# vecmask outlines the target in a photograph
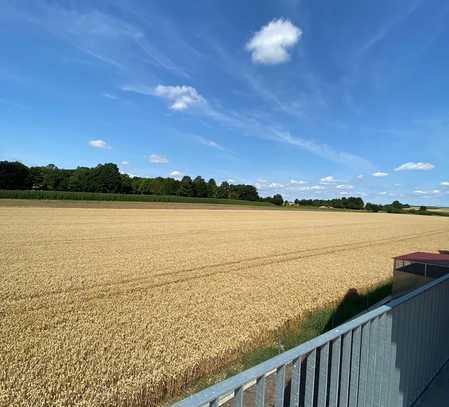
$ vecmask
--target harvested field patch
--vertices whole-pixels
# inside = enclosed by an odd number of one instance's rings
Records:
[[[150,209],[9,207],[0,207],[0,406],[152,406],[166,396],[176,394],[182,386],[230,362],[240,353],[270,340],[272,332],[313,309],[338,300],[351,288],[361,289],[378,283],[391,276],[392,256],[414,250],[431,251],[447,247],[449,236],[449,218],[439,217],[361,213],[234,209]]]

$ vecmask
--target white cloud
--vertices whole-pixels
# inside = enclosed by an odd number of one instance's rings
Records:
[[[236,183],[235,182],[235,180],[231,179],[229,179],[226,181],[230,184]]]
[[[335,183],[338,181],[332,176],[328,176],[321,178],[320,181],[321,184],[326,184]]]
[[[170,177],[172,177],[176,179],[180,179],[182,178],[184,174],[181,172],[177,170],[172,171],[170,174],[169,173]]]
[[[111,149],[111,148],[104,140],[100,139],[93,139],[95,140],[90,140],[88,143],[91,147],[99,149]]]
[[[416,194],[420,194],[419,195],[428,193],[422,190],[414,190],[416,191],[412,191]]]
[[[418,162],[408,162],[403,164],[396,168],[395,167],[395,171],[405,171],[416,170],[420,170],[424,171],[431,170],[435,167],[434,165],[430,163]]]
[[[290,180],[290,184],[295,185],[302,185],[307,184],[307,181],[300,180],[296,180],[292,179]]]
[[[156,164],[164,164],[168,163],[168,159],[164,156],[163,156],[156,154],[152,154],[147,157],[147,158],[151,163]]]
[[[260,29],[260,31],[256,32],[246,45],[246,49],[251,53],[252,61],[255,63],[268,64],[278,64],[288,61],[290,57],[287,50],[295,45],[298,41],[302,34],[301,29],[297,27],[288,20],[282,19],[278,19],[272,21]]]
[[[171,102],[170,109],[178,111],[185,110],[192,106],[206,103],[206,100],[200,95],[196,89],[190,86],[180,85],[172,86],[158,85],[154,88],[143,85],[126,85],[121,88],[123,91],[132,92],[149,96],[157,96],[165,99]]]
[[[213,140],[207,139],[201,136],[197,136],[197,140],[202,144],[215,149],[223,151],[227,151],[227,149]]]
[[[112,94],[108,93],[103,93],[103,96],[110,99],[115,100],[119,99],[118,98],[118,97]]]
[[[383,191],[381,192],[379,192],[378,195],[383,195],[381,196],[387,195],[387,192]]]
[[[365,175],[361,174],[356,177],[356,178],[360,180],[364,178],[364,176]]]
[[[336,188],[339,189],[351,189],[355,188],[351,185],[350,185],[340,184],[342,185],[337,185]]]
[[[312,190],[324,190],[325,188],[323,186],[319,185],[314,185],[309,188]]]
[[[122,163],[120,164],[124,165],[128,165],[130,163],[128,161],[124,160],[120,162]]]
[[[203,103],[205,102],[205,99],[199,94],[195,88],[188,86],[171,86],[157,85],[153,91],[153,95],[161,97],[166,99],[173,103],[169,107],[173,110],[180,111],[185,110],[193,105]]]
[[[380,171],[379,171],[372,173],[372,176],[377,177],[383,177],[388,176],[388,173]]]
[[[444,181],[440,183],[441,186],[448,187],[449,185],[449,181]]]

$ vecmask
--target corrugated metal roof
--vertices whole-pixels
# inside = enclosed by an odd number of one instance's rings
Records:
[[[395,257],[393,258],[396,260],[412,261],[424,263],[441,264],[449,264],[449,254],[432,253],[424,252],[415,252]]]

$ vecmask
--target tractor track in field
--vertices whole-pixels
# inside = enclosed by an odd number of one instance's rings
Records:
[[[187,269],[155,274],[148,276],[118,281],[113,283],[100,284],[55,291],[44,294],[12,298],[7,302],[11,305],[17,302],[45,299],[51,300],[52,298],[67,294],[86,294],[83,299],[88,302],[159,288],[228,273],[244,272],[259,267],[290,262],[308,258],[328,255],[348,251],[357,250],[370,247],[386,245],[415,239],[443,234],[449,234],[448,230],[444,229],[415,234],[410,234],[389,238],[336,245],[331,245],[324,247],[292,251],[266,256],[259,256],[221,263],[203,265]],[[149,281],[153,280],[151,284],[115,290],[109,290],[112,288],[136,283],[141,284]],[[60,304],[56,301],[46,306],[42,304],[36,308],[28,308],[30,311],[56,307]],[[79,298],[75,297],[69,301],[64,297],[65,306],[79,302]],[[173,276],[182,276],[178,278],[153,283],[155,279],[169,278]],[[95,292],[89,295],[88,291],[106,289],[101,293]],[[203,270],[214,269],[214,271],[203,273]],[[197,275],[189,275],[189,273],[202,273]]]

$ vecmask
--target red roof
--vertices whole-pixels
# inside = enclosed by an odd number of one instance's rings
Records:
[[[414,261],[417,262],[426,263],[449,264],[449,254],[432,253],[422,252],[414,252],[408,254],[395,257],[393,258],[396,260]]]

